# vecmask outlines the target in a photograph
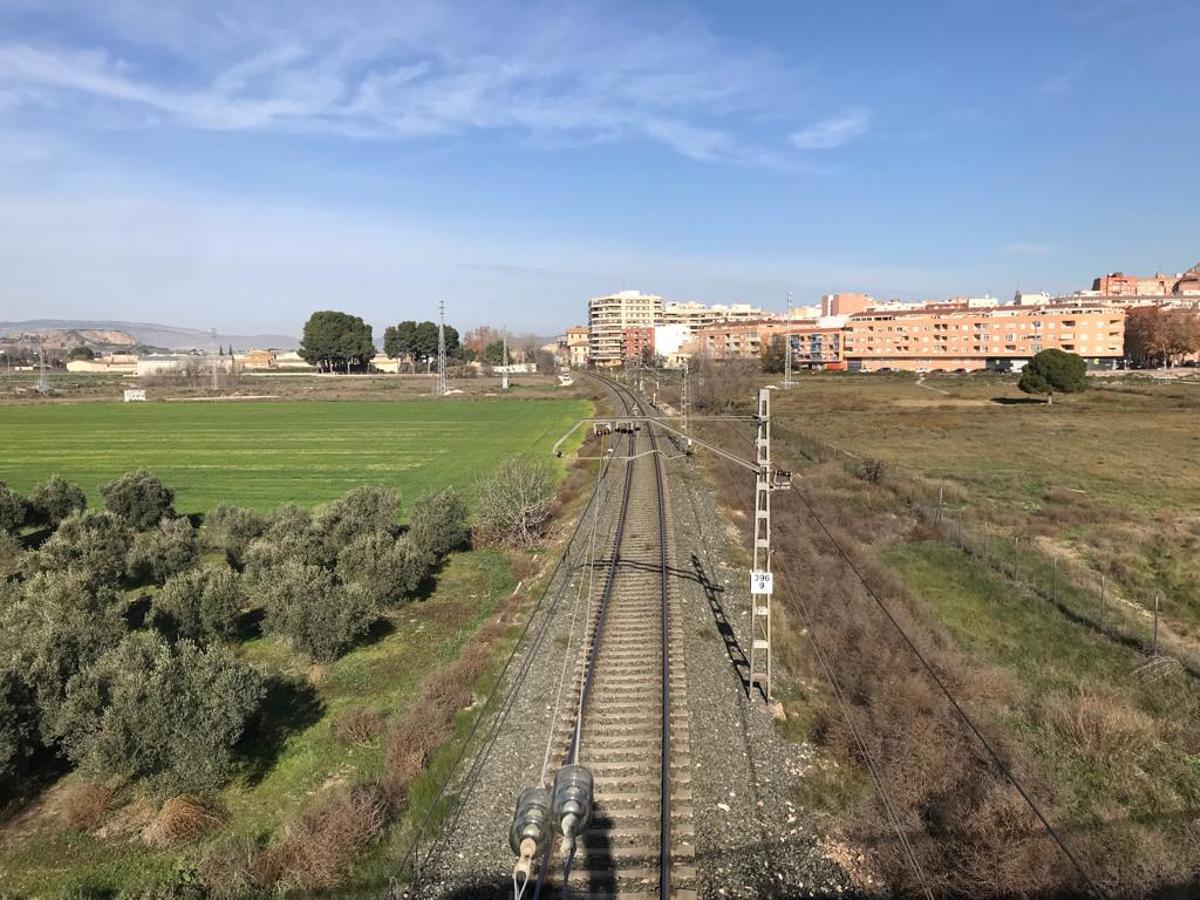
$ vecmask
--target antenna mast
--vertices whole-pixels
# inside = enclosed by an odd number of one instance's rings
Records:
[[[39,338],[38,359],[38,376],[35,383],[35,390],[40,393],[45,394],[49,392],[49,382],[46,373],[46,368],[44,360],[44,353],[42,341]]]
[[[446,395],[448,388],[446,368],[447,363],[446,354],[444,310],[445,302],[440,300],[439,305],[438,343],[437,375],[434,392],[436,396],[440,397]]]
[[[507,337],[506,333],[503,337],[502,375],[502,380],[501,389],[505,391],[509,390],[509,357],[507,347]]]

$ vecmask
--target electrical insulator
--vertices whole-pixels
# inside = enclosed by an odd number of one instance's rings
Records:
[[[592,814],[593,776],[589,770],[581,766],[569,765],[557,770],[553,794],[553,815],[556,826],[562,835],[561,852],[565,859],[573,857],[577,835],[584,832],[590,822]]]
[[[510,847],[520,858],[514,870],[514,878],[519,872],[527,881],[531,872],[533,859],[541,854],[550,836],[551,794],[543,787],[531,787],[523,790],[518,797],[510,833]]]

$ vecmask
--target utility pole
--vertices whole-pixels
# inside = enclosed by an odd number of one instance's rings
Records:
[[[683,359],[681,395],[681,424],[682,430],[687,437],[688,445],[690,449],[691,441],[689,423],[689,363],[687,359]]]
[[[509,357],[507,347],[507,337],[506,335],[503,336],[502,379],[501,390],[506,391],[509,389],[509,373],[508,369],[509,363]]]
[[[219,386],[218,369],[218,358],[215,354],[210,356],[211,380],[211,387],[212,391],[216,392]],[[217,336],[217,332],[215,328],[210,330],[210,336],[214,341]]]
[[[757,435],[755,443],[757,464],[753,554],[753,568],[751,574],[751,589],[752,611],[751,634],[750,687],[759,684],[767,700],[771,700],[771,597],[773,590],[773,577],[771,565],[771,547],[770,494],[773,488],[773,476],[770,447],[770,391],[764,387],[758,391]]]
[[[792,291],[787,294],[786,328],[784,336],[785,342],[785,370],[783,384],[783,389],[790,389],[793,385],[792,375],[793,371],[793,354],[791,329],[792,319]]]
[[[444,301],[439,301],[439,308],[437,375],[434,390],[435,396],[442,397],[447,393],[448,388],[446,367],[447,365],[445,335],[444,310]]]
[[[48,393],[50,388],[48,379],[46,375],[46,370],[44,358],[44,351],[42,342],[39,339],[38,356],[38,376],[35,382],[35,390],[40,393],[44,394]]]

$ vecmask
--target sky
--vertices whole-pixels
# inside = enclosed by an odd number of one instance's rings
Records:
[[[909,0],[905,2],[687,2],[307,0],[5,0],[0,6],[0,319],[81,318],[150,321],[236,333],[298,332],[311,310],[333,307],[360,315],[376,326],[433,315],[439,299],[460,328],[483,324],[548,334],[584,320],[588,296],[635,288],[673,298],[783,308],[789,291],[800,305],[837,290],[908,299],[1081,289],[1105,271],[1180,271],[1200,261],[1200,89],[1200,5],[1191,0]]]

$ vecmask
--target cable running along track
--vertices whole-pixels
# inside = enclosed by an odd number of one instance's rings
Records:
[[[688,721],[682,631],[670,588],[670,535],[666,481],[654,426],[644,421],[624,435],[624,482],[609,557],[595,563],[606,572],[589,604],[589,614],[570,695],[576,699],[554,725],[553,745],[561,753],[556,762],[586,766],[594,776],[594,815],[573,862],[568,881],[573,894],[631,897],[693,897],[695,876]],[[644,401],[620,383],[601,377],[627,416],[645,413]],[[545,889],[561,889],[560,869],[542,867]]]

